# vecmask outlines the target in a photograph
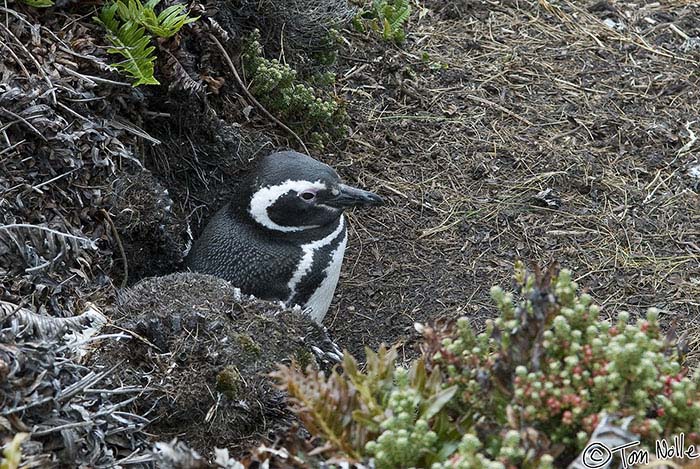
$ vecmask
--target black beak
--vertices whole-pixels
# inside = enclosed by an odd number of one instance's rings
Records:
[[[381,197],[374,193],[342,184],[340,184],[339,187],[340,193],[326,204],[338,208],[344,208],[358,206],[374,206],[383,205],[384,201]]]

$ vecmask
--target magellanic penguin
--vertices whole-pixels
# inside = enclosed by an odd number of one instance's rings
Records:
[[[190,270],[213,275],[226,279],[246,293],[261,299],[280,301],[289,306],[300,305],[316,322],[321,323],[329,307],[338,281],[347,240],[347,228],[343,211],[350,207],[383,204],[383,199],[374,193],[342,184],[338,175],[332,168],[306,155],[291,151],[283,151],[261,158],[257,165],[240,186],[231,201],[214,215],[186,258],[186,265]]]

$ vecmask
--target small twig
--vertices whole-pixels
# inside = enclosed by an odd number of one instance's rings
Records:
[[[410,202],[418,206],[418,207],[427,209],[435,213],[441,213],[437,209],[433,207],[430,203],[426,202],[422,202],[416,199],[411,197],[404,193],[386,184],[382,184],[381,186],[389,191],[406,199]]]
[[[132,339],[137,339],[154,349],[159,350],[165,352],[161,348],[157,346],[144,337],[131,330],[121,327],[115,324],[109,324],[113,328],[119,330],[128,334],[127,338]]]
[[[516,119],[532,127],[536,126],[531,121],[506,108],[501,105],[489,100],[477,96],[469,95],[464,95],[464,97],[473,101],[495,108]]]
[[[129,339],[130,337],[124,334],[114,333],[116,334],[104,334],[93,336],[87,337],[78,341],[71,342],[56,349],[56,352],[61,352],[67,349],[75,349],[80,347],[88,343],[98,341],[105,339]]]
[[[8,51],[15,61],[20,67],[24,73],[28,79],[31,75],[23,63],[17,56],[9,45],[5,44],[4,42],[0,41],[0,45],[7,49]]]
[[[669,28],[685,40],[688,41],[690,38],[687,34],[678,28],[675,24],[671,23],[669,23]]]
[[[41,138],[45,143],[49,141],[42,135],[43,134],[24,118],[6,108],[2,107],[1,110],[18,120],[15,122],[22,122],[27,126]]]
[[[107,79],[95,76],[83,74],[77,72],[71,69],[60,64],[55,64],[56,68],[61,71],[85,81],[89,83],[94,85],[100,83],[118,86],[124,86],[131,87],[131,84],[124,82],[120,82]],[[78,57],[84,58],[86,56],[78,55]],[[65,50],[68,52],[70,50]]]
[[[18,146],[26,142],[26,140],[24,139],[16,143],[12,144],[9,146],[1,150],[0,151],[0,156],[7,152],[11,151],[12,150]]]
[[[62,425],[52,427],[42,430],[36,430],[36,429],[32,431],[32,436],[38,437],[65,430],[84,427],[91,427],[95,426],[95,422],[91,421],[83,421],[81,422],[77,422],[69,423]]]
[[[250,92],[242,81],[232,60],[223,46],[213,34],[210,34],[210,37],[215,43],[222,53],[238,84],[241,90],[246,96],[248,100],[249,100],[270,119],[275,123],[294,137],[304,149],[305,153],[310,154],[306,146],[299,136],[291,129],[274,116],[261,104],[257,100]]]
[[[123,261],[124,273],[124,277],[121,284],[121,288],[125,288],[127,284],[128,278],[128,264],[127,259],[123,245],[121,239],[115,226],[109,214],[105,209],[101,209],[101,211],[105,217],[112,231],[114,237],[117,243],[118,248]]]
[[[84,376],[80,380],[61,390],[55,398],[57,402],[65,402],[83,390],[92,386],[111,374],[123,364],[121,362],[116,364],[112,367],[99,373],[90,372]],[[67,346],[63,346],[61,349],[65,348]]]
[[[35,407],[54,400],[54,396],[48,396],[43,398],[31,401],[24,405],[8,409],[4,409],[0,411],[0,415],[6,416],[15,413],[26,410],[30,408]]]
[[[92,122],[87,118],[78,113],[70,108],[59,101],[56,104],[60,107],[67,111],[67,112],[80,119],[86,122]]]
[[[9,28],[4,26],[5,25],[0,24],[0,26],[5,30],[7,34],[13,38],[29,58],[32,60],[36,67],[39,74],[44,80],[48,85],[48,89],[51,95],[54,105],[57,101],[53,85],[48,75],[44,69],[38,61],[34,56],[27,48],[16,36]]]
[[[32,186],[31,189],[40,192],[40,188],[52,183],[69,175],[78,170],[78,168],[76,168],[64,173],[59,175],[51,179],[41,183],[35,186]]]
[[[52,233],[54,235],[68,238],[85,243],[89,247],[96,250],[96,246],[93,240],[57,231],[47,227],[37,225],[27,224],[11,224],[9,225],[4,225],[0,226],[0,230],[4,230],[9,231],[14,228],[20,228],[37,229],[48,232]]]
[[[153,137],[141,129],[132,124],[120,119],[114,119],[108,122],[114,127],[118,129],[124,130],[144,139],[155,145],[159,145],[163,142]]]

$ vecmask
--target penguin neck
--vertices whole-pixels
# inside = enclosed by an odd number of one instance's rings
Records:
[[[283,232],[268,228],[255,221],[248,211],[246,204],[238,203],[234,200],[232,200],[227,211],[231,217],[250,226],[267,237],[296,244],[304,244],[325,238],[335,231],[344,218],[342,214],[335,220],[331,223],[313,228],[304,229],[300,231],[288,232]]]

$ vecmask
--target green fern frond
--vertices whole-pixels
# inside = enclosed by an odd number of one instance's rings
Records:
[[[161,0],[149,0],[145,5],[139,0],[116,1],[118,16],[124,21],[131,21],[144,27],[152,34],[159,37],[168,38],[173,36],[186,24],[196,21],[200,17],[189,17],[187,13],[182,14],[186,7],[182,4],[172,5],[157,15],[154,9]]]
[[[94,19],[104,26],[108,32],[107,38],[114,47],[107,49],[109,53],[122,55],[125,60],[112,65],[136,79],[134,86],[142,84],[160,84],[154,77],[155,47],[151,45],[152,38],[151,34],[159,37],[168,38],[173,36],[186,24],[196,21],[200,17],[190,17],[184,12],[185,6],[181,4],[170,6],[157,15],[154,9],[161,0],[149,0],[145,5],[139,0],[118,0],[104,6],[99,17]],[[49,0],[27,0],[31,1],[51,1]]]
[[[126,22],[131,21],[135,23],[140,23],[140,21],[144,7],[139,0],[129,0],[126,2],[119,0],[114,3],[117,8],[117,12],[118,16],[121,20]]]
[[[375,30],[381,30],[384,40],[392,40],[401,44],[405,38],[404,23],[409,19],[411,12],[411,6],[408,0],[373,0],[371,10],[362,10],[356,19],[360,21],[361,17],[371,19],[370,25]]]
[[[168,38],[174,35],[186,24],[196,21],[200,17],[189,17],[187,13],[182,13],[185,9],[185,5],[177,4],[169,7],[164,10],[156,17],[155,12],[151,9],[145,9],[143,17],[144,21],[143,25],[152,33],[160,37]]]
[[[116,3],[109,5],[104,5],[98,17],[93,17],[93,20],[100,24],[104,27],[109,31],[117,31],[119,27],[119,22],[115,15],[119,5]]]
[[[116,3],[104,7],[96,20],[108,30],[107,39],[114,47],[108,48],[108,53],[121,55],[126,60],[111,65],[135,79],[133,86],[138,86],[142,84],[159,84],[154,76],[155,47],[150,45],[152,37],[146,33],[145,28],[134,22],[128,21],[120,26],[116,15],[120,5]]]
[[[408,0],[397,0],[393,7],[393,16],[390,20],[391,26],[395,29],[401,27],[403,23],[407,21],[410,16],[411,12],[411,6]]]
[[[151,45],[151,36],[146,33],[144,28],[136,24],[128,22],[121,26],[117,34],[109,38],[116,47],[108,49],[109,53],[122,55],[126,60],[112,65],[137,79],[133,86],[143,84],[159,84],[158,80],[154,78],[154,62],[156,58],[154,53],[155,47]]]

